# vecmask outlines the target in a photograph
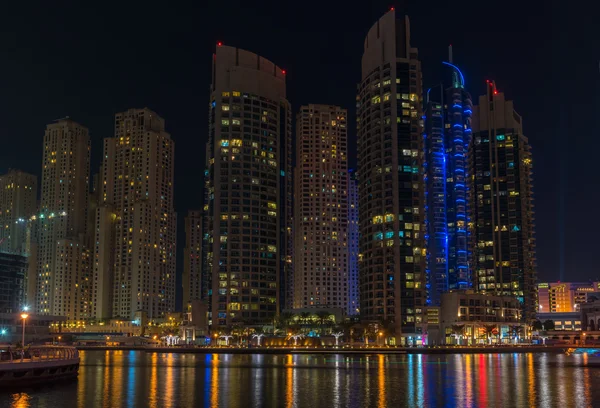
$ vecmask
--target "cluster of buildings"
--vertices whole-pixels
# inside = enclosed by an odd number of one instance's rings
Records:
[[[218,43],[214,55],[208,110],[209,121],[203,207],[186,214],[183,271],[183,311],[197,310],[194,320],[199,327],[270,324],[284,311],[326,309],[385,325],[396,344],[423,341],[434,332],[450,337],[450,325],[468,325],[472,334],[488,321],[507,326],[533,321],[538,313],[532,183],[532,156],[519,113],[491,81],[485,94],[473,101],[463,74],[449,56],[442,78],[426,80],[439,85],[424,89],[418,50],[411,44],[409,21],[391,9],[367,32],[356,99],[357,147],[349,143],[348,108],[315,103],[294,109],[286,97],[286,71],[258,54]],[[173,205],[174,145],[162,118],[148,109],[133,109],[116,114],[114,136],[105,140],[101,171],[90,177],[90,146],[88,129],[67,117],[47,126],[44,142],[40,199],[36,177],[14,170],[0,177],[0,250],[15,266],[13,286],[20,288],[21,298],[6,306],[13,311],[26,302],[36,314],[62,317],[65,326],[76,327],[86,321],[150,321],[167,318],[175,310],[176,216]],[[354,147],[358,153],[357,169],[350,169],[347,156]]]

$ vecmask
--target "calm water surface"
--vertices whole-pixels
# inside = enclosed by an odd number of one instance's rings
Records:
[[[454,355],[373,355],[369,356],[323,355],[218,355],[151,353],[135,351],[86,351],[81,353],[82,360],[78,381],[19,392],[0,392],[0,407],[46,407],[51,408],[86,407],[229,407],[423,407],[575,407],[600,406],[600,368],[584,367],[586,355],[571,356],[544,354]]]

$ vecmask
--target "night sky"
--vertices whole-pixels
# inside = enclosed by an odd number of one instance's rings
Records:
[[[369,28],[392,6],[411,18],[412,46],[417,47],[423,64],[425,87],[438,82],[442,60],[447,59],[447,45],[453,44],[455,63],[461,67],[474,103],[485,90],[485,79],[493,79],[522,116],[533,151],[539,280],[587,280],[600,276],[597,259],[600,199],[597,154],[600,149],[600,31],[594,6],[580,8],[579,2],[549,1],[540,9],[524,0],[497,2],[471,1],[353,2],[255,2],[251,1],[141,2],[110,6],[101,1],[94,6],[53,2],[8,2],[3,5],[0,32],[0,173],[14,167],[40,175],[43,134],[46,124],[67,115],[89,128],[92,139],[92,173],[97,172],[102,152],[102,138],[113,136],[114,113],[131,108],[149,107],[163,117],[176,145],[175,206],[179,216],[179,253],[183,247],[183,218],[188,209],[201,208],[212,52],[217,41],[252,51],[269,59],[287,71],[288,96],[295,113],[301,104],[322,103],[339,105],[349,109],[351,142],[355,140],[355,90],[360,78],[360,65],[364,38]],[[357,161],[354,149],[349,152],[352,164]],[[179,257],[178,270],[184,265]]]

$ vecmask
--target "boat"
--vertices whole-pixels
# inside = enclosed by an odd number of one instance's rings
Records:
[[[37,347],[33,346],[25,349],[21,349],[11,350],[9,346],[0,348],[0,388],[29,386],[52,383],[58,381],[68,380],[76,378],[78,374],[80,359],[78,350],[74,347],[56,346],[41,346]]]

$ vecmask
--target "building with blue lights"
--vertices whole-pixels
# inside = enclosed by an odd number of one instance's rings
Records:
[[[497,91],[494,82],[488,82],[487,94],[479,97],[479,105],[473,108],[473,140],[470,153],[473,179],[472,188],[472,216],[474,249],[473,264],[473,286],[480,292],[516,296],[523,305],[523,319],[528,322],[534,320],[538,309],[536,278],[536,245],[534,233],[534,215],[532,173],[532,158],[528,139],[524,136],[521,116],[514,109],[512,101],[505,100],[504,94]]]
[[[447,77],[439,85],[429,89],[425,96],[424,121],[425,131],[423,135],[425,154],[425,175],[427,262],[429,300],[432,305],[440,305],[442,293],[457,289],[466,289],[470,287],[469,244],[469,177],[468,152],[471,141],[471,125],[472,107],[471,96],[466,90],[463,74],[455,65],[445,62],[447,68]]]

